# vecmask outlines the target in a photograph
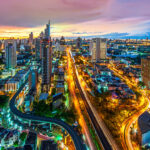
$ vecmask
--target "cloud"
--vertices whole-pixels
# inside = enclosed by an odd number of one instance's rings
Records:
[[[101,15],[101,14],[107,6],[111,0],[6,0],[1,2],[0,9],[0,21],[1,19],[0,25],[3,25],[10,26],[8,25],[30,27],[38,26],[47,22],[47,20],[52,19],[53,24],[54,23],[77,23],[92,20],[96,18]]]
[[[21,32],[21,35],[27,36],[32,30],[37,36],[42,29],[44,25],[50,18],[53,26],[51,33],[55,36],[60,36],[63,34],[64,36],[89,35],[94,35],[111,33],[118,32],[123,33],[127,32],[132,33],[141,32],[145,32],[149,31],[150,13],[149,4],[150,6],[150,0],[1,0],[0,9],[0,31],[3,30],[3,34],[1,36],[12,36],[15,32]],[[17,34],[19,37],[19,33]],[[8,27],[11,26],[11,28]]]
[[[103,32],[72,32],[73,35],[82,35],[86,34],[89,35],[93,34],[93,35],[97,34],[101,34]]]
[[[126,36],[130,34],[128,33],[119,33],[115,32],[115,33],[104,34],[103,36]]]
[[[107,11],[104,15],[105,18],[112,21],[118,21],[123,19],[136,18],[141,18],[146,19],[144,20],[150,19],[150,8],[149,10],[150,1],[148,0],[114,0],[109,10],[107,10]]]

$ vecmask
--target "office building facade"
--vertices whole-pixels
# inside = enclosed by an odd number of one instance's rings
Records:
[[[101,38],[95,38],[94,40],[93,38],[90,44],[90,49],[92,57],[92,62],[95,62],[106,59],[107,44],[107,39]]]
[[[142,80],[148,89],[150,89],[150,58],[146,58],[148,59],[143,59],[141,60],[141,64],[142,74],[141,72],[142,76]]]
[[[6,68],[8,69],[12,69],[16,67],[17,65],[17,61],[16,50],[17,46],[16,41],[8,41],[5,43],[6,57]]]
[[[50,36],[50,21],[49,24],[46,25],[45,34],[45,36],[42,41],[42,92],[44,92],[48,93],[48,92],[50,88],[51,80],[51,76],[52,60],[51,56],[52,54],[52,48]]]

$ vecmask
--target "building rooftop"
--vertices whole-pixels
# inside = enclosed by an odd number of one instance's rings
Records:
[[[57,150],[57,144],[53,142],[55,141],[50,140],[45,140],[47,141],[42,141],[41,144],[41,150]]]
[[[35,144],[36,144],[37,136],[37,134],[33,132],[29,132],[27,137],[26,144],[26,145]]]
[[[41,93],[39,100],[46,100],[48,97],[48,93]]]
[[[139,118],[138,121],[139,127],[140,129],[142,134],[146,133],[146,132],[150,131],[150,113],[148,111],[144,112]]]

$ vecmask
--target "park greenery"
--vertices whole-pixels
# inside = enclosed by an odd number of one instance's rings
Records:
[[[135,90],[132,88],[137,98],[135,100],[128,98],[121,98],[117,99],[112,97],[112,93],[109,91],[104,91],[102,88],[100,92],[89,82],[87,82],[88,86],[91,88],[94,95],[94,97],[90,92],[86,91],[89,96],[92,103],[96,109],[97,110],[107,126],[112,132],[112,134],[118,143],[118,144],[121,148],[120,137],[120,130],[124,121],[135,112],[136,112],[137,108],[136,102],[140,99],[141,95],[135,88]],[[114,92],[118,95],[121,95],[121,92],[118,89]]]
[[[3,61],[2,57],[1,59],[0,57],[0,65],[4,64]]]
[[[19,137],[21,141],[25,141],[27,137],[27,133],[26,132],[22,132],[20,135],[20,137]]]
[[[64,120],[65,121],[70,124],[73,124],[75,121],[76,116],[75,113],[74,109],[71,107],[70,109],[66,109],[63,102],[62,106],[60,108],[56,108],[54,111],[52,108],[52,103],[48,103],[44,100],[42,100],[38,102],[36,101],[33,102],[34,113],[39,116],[52,117],[53,117]]]
[[[24,143],[25,142],[27,137],[27,133],[26,132],[22,132],[19,137],[19,140],[16,140],[13,145],[15,147],[19,147],[20,143]]]
[[[19,142],[20,141],[16,140],[13,145],[14,147],[18,147],[19,146]]]
[[[0,95],[0,108],[4,108],[8,105],[9,99],[9,97],[5,95]]]
[[[138,85],[139,87],[143,89],[144,87],[145,89],[145,85],[144,82],[140,81],[139,80]]]
[[[56,93],[56,88],[52,88],[52,92],[51,95],[55,95]]]

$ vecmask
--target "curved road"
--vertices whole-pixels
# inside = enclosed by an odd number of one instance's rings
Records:
[[[15,106],[15,101],[20,92],[22,91],[25,86],[27,82],[27,80],[19,89],[15,94],[10,101],[9,105],[10,107],[11,112],[15,115],[23,119],[26,119],[32,121],[38,121],[43,122],[52,123],[62,126],[70,135],[71,136],[75,146],[76,150],[85,150],[85,147],[81,141],[80,137],[77,134],[70,125],[69,125],[61,120],[53,118],[45,117],[36,116],[31,114],[25,114],[18,110]]]
[[[131,150],[135,149],[134,148],[132,144],[130,136],[131,126],[134,123],[132,122],[136,122],[141,114],[143,114],[149,107],[150,103],[146,93],[145,92],[140,90],[141,89],[137,89],[141,94],[142,95],[140,99],[140,104],[139,102],[138,106],[139,104],[138,111],[131,116],[123,122],[122,127],[123,137],[123,141],[122,146],[123,144],[124,149]],[[132,81],[126,77],[122,76],[117,69],[111,66],[109,66],[109,70],[110,68],[114,73],[117,76],[125,82],[126,82],[126,83],[132,90],[132,86],[136,88],[138,87],[136,83],[137,82],[133,83],[132,82]]]

